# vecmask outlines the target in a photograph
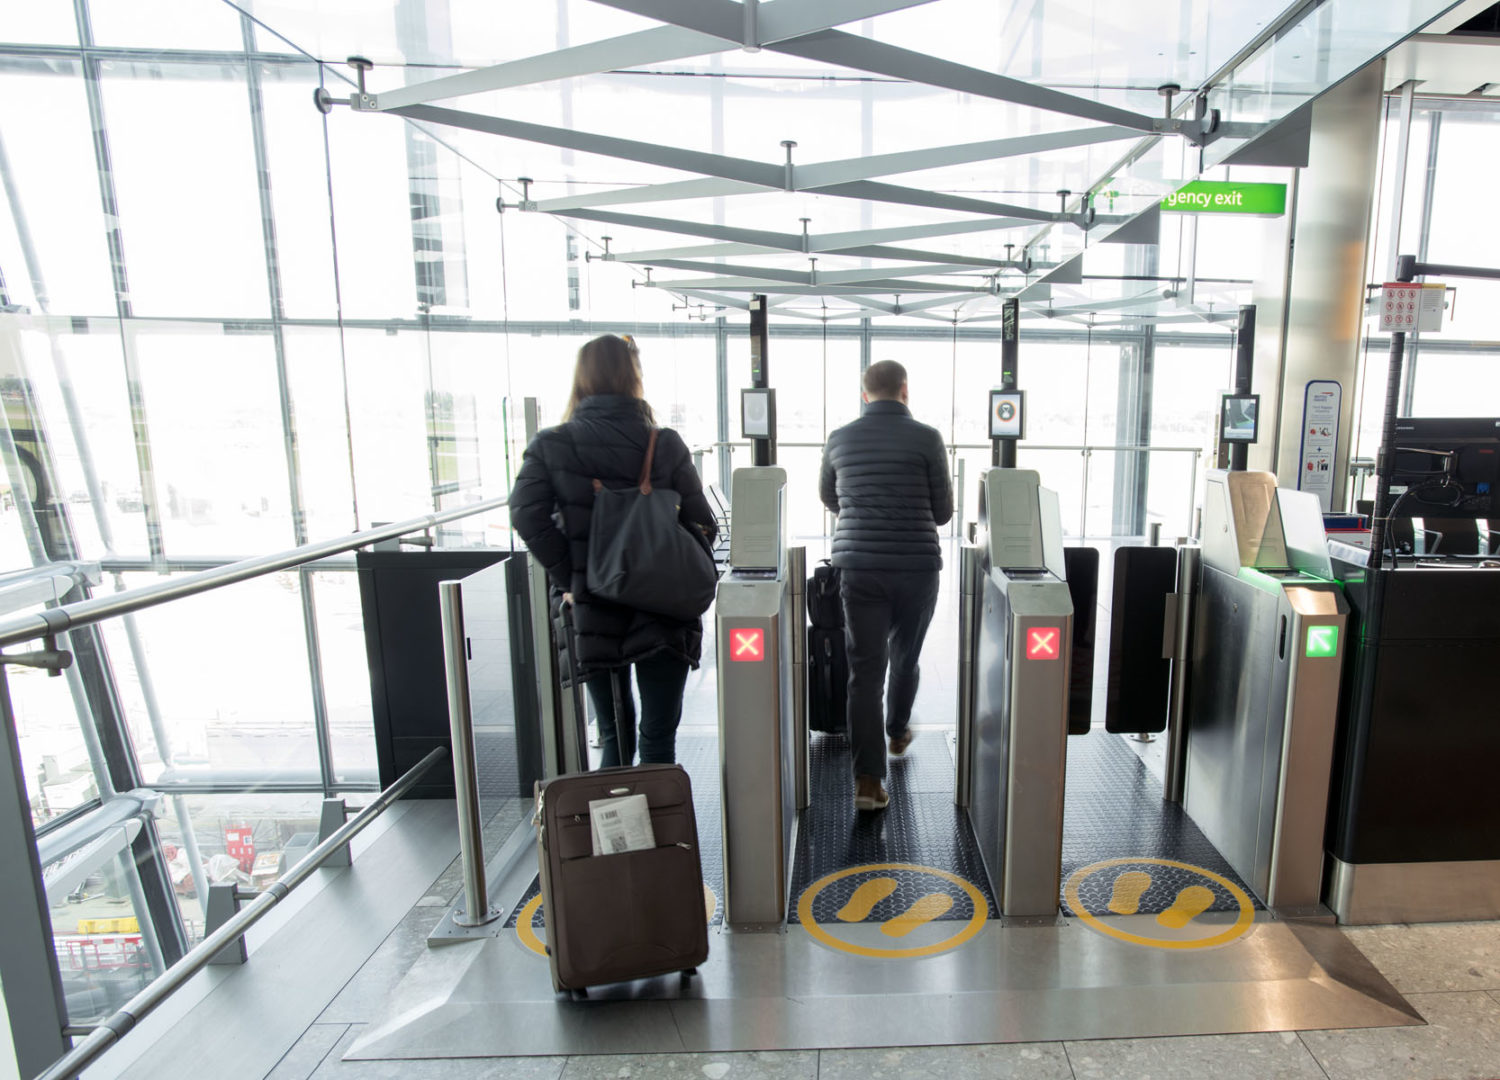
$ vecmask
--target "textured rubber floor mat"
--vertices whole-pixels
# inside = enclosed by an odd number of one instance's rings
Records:
[[[830,875],[853,868],[905,864],[929,868],[962,878],[978,890],[993,915],[998,912],[967,816],[953,804],[953,765],[941,733],[923,731],[903,758],[891,760],[887,784],[892,803],[884,812],[857,812],[852,804],[853,783],[849,744],[842,736],[818,736],[812,749],[812,804],[801,818],[793,874],[789,921],[800,922],[797,904],[806,889]],[[931,921],[971,918],[975,905],[966,890],[946,884],[941,876],[901,870],[859,871],[829,883],[812,900],[814,922],[853,921],[883,922],[910,914]],[[860,900],[870,902],[850,905],[859,889],[866,888]],[[928,898],[939,895],[951,898],[951,906]]]
[[[1096,729],[1087,736],[1069,737],[1062,860],[1064,893],[1068,879],[1079,869],[1119,860],[1080,881],[1079,900],[1086,910],[1097,915],[1178,913],[1237,910],[1241,903],[1217,876],[1243,891],[1256,909],[1260,906],[1243,882],[1179,804],[1164,802],[1161,784],[1119,736]],[[1213,895],[1211,903],[1204,894],[1193,889],[1202,889]]]

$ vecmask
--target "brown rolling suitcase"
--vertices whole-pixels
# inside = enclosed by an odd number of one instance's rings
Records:
[[[681,971],[689,976],[708,956],[707,918],[696,823],[689,777],[679,764],[630,766],[562,776],[537,787],[539,869],[553,988],[583,994],[587,987]],[[589,802],[636,794],[645,795],[656,846],[617,854],[594,855]],[[619,675],[613,679],[618,745],[628,746],[619,727]],[[575,678],[573,688],[578,715],[582,716],[582,693]],[[570,652],[576,658],[570,617],[565,617]]]

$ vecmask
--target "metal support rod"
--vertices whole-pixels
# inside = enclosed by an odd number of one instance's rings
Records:
[[[297,886],[313,874],[335,850],[345,845],[426,774],[430,768],[447,755],[445,749],[438,746],[344,826],[317,847],[222,926],[95,1028],[81,1043],[36,1076],[36,1080],[73,1080],[208,963],[219,951],[241,937]]]
[[[489,906],[485,873],[482,827],[468,672],[468,642],[465,631],[461,581],[439,582],[439,593],[458,822],[460,855],[465,898],[463,910],[454,912],[454,921],[462,926],[479,926],[498,918],[499,912]]]
[[[1371,543],[1367,566],[1378,569],[1382,563],[1388,528],[1387,518],[1390,508],[1391,473],[1394,462],[1394,438],[1407,334],[1403,330],[1391,333],[1387,385],[1376,471],[1377,486],[1372,518]],[[1397,261],[1397,281],[1410,282],[1420,273],[1415,257],[1401,255]],[[1378,622],[1380,617],[1378,596],[1372,596],[1370,622]],[[1376,573],[1373,585],[1374,593],[1383,593],[1383,576]]]
[[[1019,336],[1019,298],[1011,297],[1004,300],[1002,304],[1001,373],[1001,389],[1011,391],[1018,390]],[[995,441],[992,464],[1002,467],[1015,468],[1017,461],[1017,441],[1013,439]]]

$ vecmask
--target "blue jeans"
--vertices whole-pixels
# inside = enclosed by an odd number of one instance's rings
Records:
[[[633,664],[641,701],[639,724],[639,759],[642,764],[675,763],[675,734],[681,718],[684,692],[689,666],[685,659],[660,654]],[[632,763],[636,749],[637,714],[627,666],[588,677],[585,682],[598,721],[603,768]],[[621,755],[617,737],[611,679],[615,680],[618,688],[620,709],[619,728],[625,739],[625,754]]]

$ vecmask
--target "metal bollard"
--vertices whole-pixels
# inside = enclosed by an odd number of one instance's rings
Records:
[[[454,923],[472,928],[492,921],[500,915],[488,902],[468,671],[468,649],[463,616],[461,583],[457,581],[439,582],[441,620],[447,682],[452,750],[465,902],[462,910],[453,914]]]
[[[1149,535],[1148,542],[1150,546],[1159,546],[1161,535],[1161,521],[1149,523]]]

